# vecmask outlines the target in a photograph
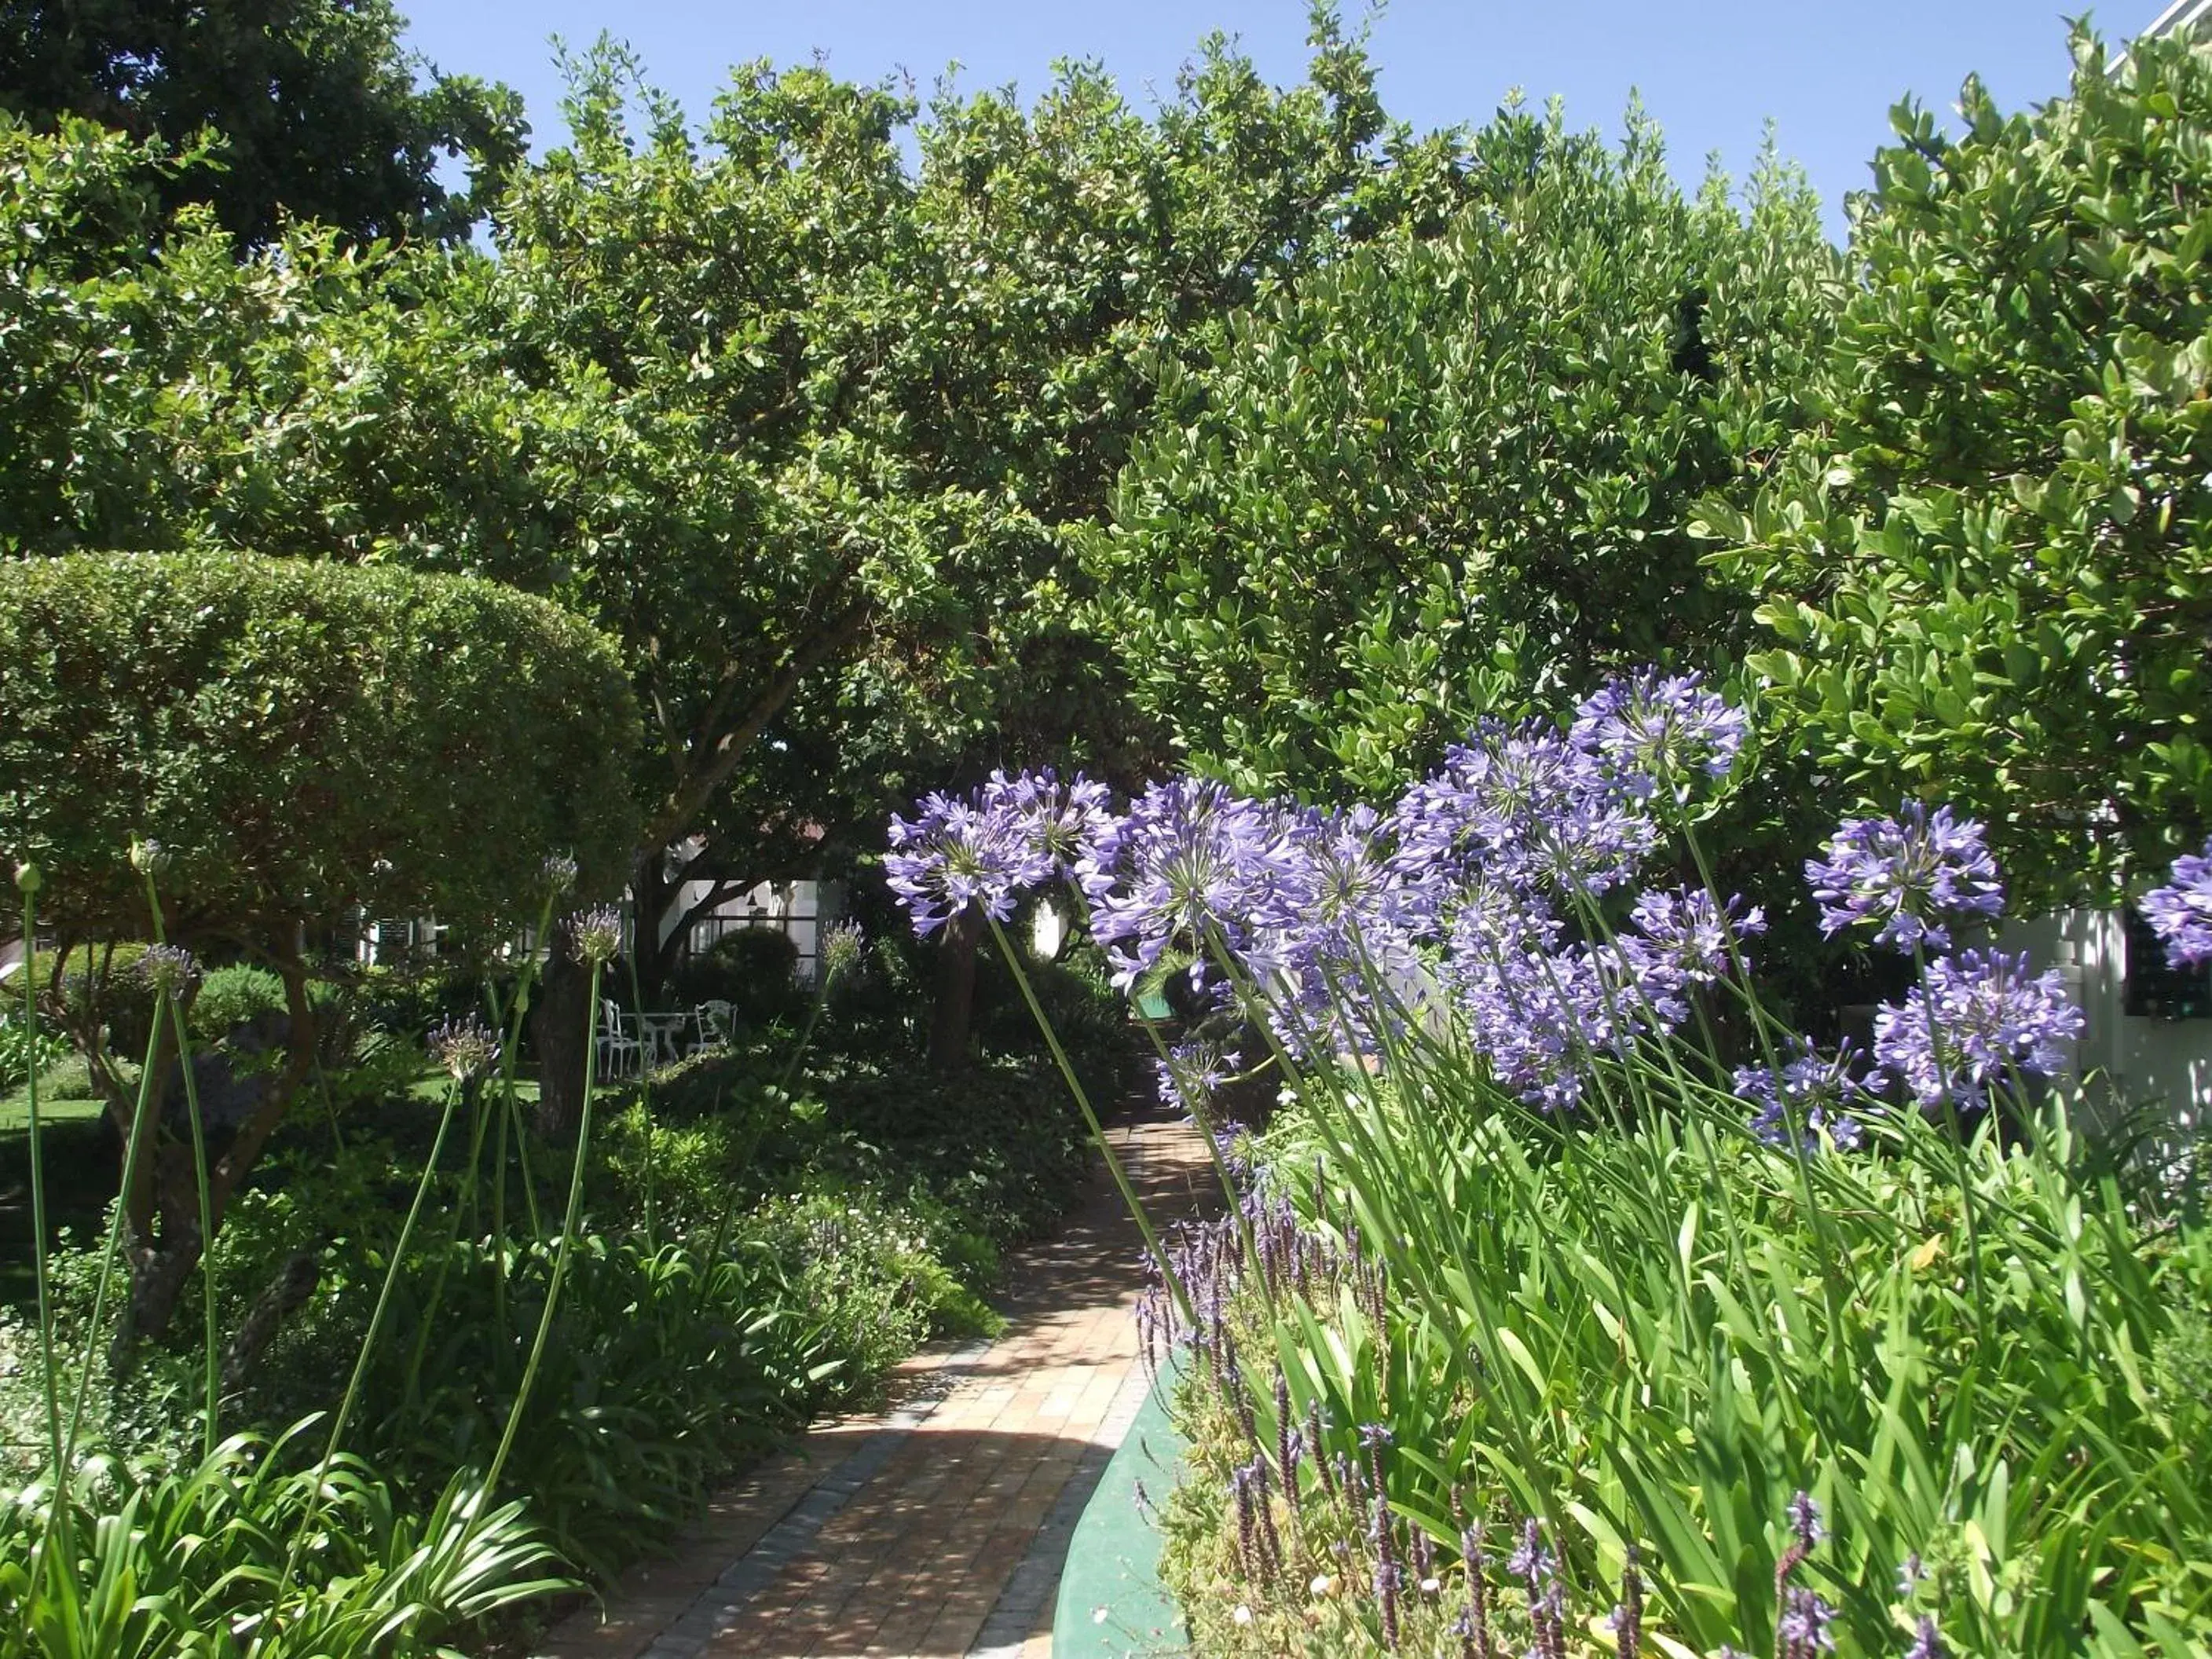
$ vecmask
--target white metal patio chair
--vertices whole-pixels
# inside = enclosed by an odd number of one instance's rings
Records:
[[[603,998],[598,1038],[598,1064],[602,1077],[629,1076],[638,1068],[641,1056],[641,1045],[634,1026],[625,1029],[625,1017],[613,998]]]

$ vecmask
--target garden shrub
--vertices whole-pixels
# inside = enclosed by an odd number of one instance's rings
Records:
[[[204,1042],[218,1042],[229,1036],[234,1029],[261,1014],[283,1014],[287,1006],[283,981],[267,969],[240,964],[213,970],[203,979],[191,1008],[190,1024],[194,1035]]]
[[[2003,112],[1978,78],[1966,82],[1957,134],[1908,101],[1852,222],[1853,285],[1831,349],[1804,381],[1808,418],[1753,500],[1710,501],[1699,511],[1721,574],[1757,612],[1767,647],[1748,656],[1784,736],[1848,790],[1875,801],[1908,792],[1950,801],[1988,823],[2016,889],[2029,908],[2115,892],[2212,830],[2212,754],[2202,734],[2212,702],[2204,652],[2212,588],[2212,407],[2206,342],[2212,316],[2203,204],[2212,191],[2212,62],[2197,38],[2144,39],[2116,54],[2077,25],[2070,92],[2025,114]]]
[[[126,856],[135,839],[158,838],[169,856],[161,882],[175,938],[283,936],[357,902],[375,914],[435,914],[465,937],[535,917],[549,850],[575,857],[584,892],[602,892],[620,877],[634,830],[625,769],[637,718],[621,665],[599,635],[548,603],[488,582],[298,560],[90,553],[0,562],[0,836],[46,872],[41,916],[55,927],[130,938],[143,930],[146,888]]]

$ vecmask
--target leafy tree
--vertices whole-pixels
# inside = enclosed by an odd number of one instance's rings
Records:
[[[398,45],[404,21],[387,0],[222,0],[185,5],[148,0],[0,0],[0,108],[41,128],[75,116],[180,150],[211,134],[221,166],[170,173],[158,181],[164,204],[210,202],[221,223],[248,247],[274,241],[286,219],[319,222],[356,240],[418,235],[449,240],[465,236],[482,210],[480,192],[520,161],[526,131],[519,98],[506,88],[437,73]],[[436,178],[440,157],[470,157],[472,189],[452,193]]]
[[[1105,619],[1143,698],[1200,763],[1255,787],[1334,794],[1388,788],[1425,765],[1478,714],[1548,700],[1611,666],[1657,659],[1722,667],[1743,635],[1738,605],[1711,590],[1685,521],[1702,492],[1739,487],[1795,420],[1796,380],[1827,325],[1836,264],[1802,183],[1770,161],[1755,176],[1742,214],[1717,180],[1686,201],[1666,172],[1656,131],[1633,114],[1621,149],[1513,107],[1474,139],[1468,204],[1436,238],[1395,234],[1263,293],[1193,366],[1172,366],[1114,499],[1112,527],[1085,544]]]
[[[283,981],[289,1018],[285,1061],[210,1171],[216,1221],[307,1075],[315,1049],[302,939],[356,904],[378,914],[434,914],[460,939],[491,943],[537,917],[549,854],[574,856],[586,896],[618,886],[636,829],[623,771],[637,742],[635,708],[622,665],[604,637],[556,606],[489,582],[231,553],[216,556],[90,555],[0,562],[0,842],[46,872],[40,913],[70,943],[144,937],[148,890],[128,859],[135,839],[158,839],[170,862],[159,879],[168,939],[261,963]],[[190,1151],[165,1135],[125,1200],[132,1238],[131,1331],[159,1330],[198,1256],[202,1242]],[[95,981],[70,1012],[118,1127],[128,1134],[136,1102],[99,1040],[105,988]],[[175,1060],[163,1033],[157,1076]]]
[[[1454,139],[1417,140],[1382,120],[1364,54],[1320,15],[1311,84],[1278,93],[1217,41],[1157,117],[1133,113],[1096,70],[1074,65],[1031,107],[1006,93],[939,97],[920,125],[918,168],[899,143],[921,111],[899,91],[748,65],[696,134],[609,48],[576,64],[569,145],[516,178],[497,211],[497,258],[419,247],[359,251],[306,228],[243,264],[217,231],[173,216],[130,224],[129,161],[83,134],[0,136],[0,217],[21,227],[1,276],[0,407],[25,465],[0,483],[0,538],[27,552],[111,542],[337,556],[483,574],[556,598],[622,641],[647,724],[632,775],[647,814],[632,881],[647,915],[700,879],[698,903],[878,835],[885,803],[920,780],[1104,739],[1134,763],[1152,739],[1124,710],[1110,654],[1078,626],[1085,580],[1067,552],[1068,530],[1098,512],[1148,399],[1153,362],[1253,295],[1392,226],[1440,223],[1467,181]],[[126,222],[110,240],[159,241],[161,258],[118,276],[74,252],[85,202]],[[665,970],[681,927],[641,964],[649,984]]]
[[[1902,105],[1852,231],[1859,283],[1844,313],[1809,428],[1774,481],[1749,506],[1712,503],[1703,518],[1725,544],[1716,562],[1754,595],[1772,647],[1749,659],[1806,752],[1847,787],[1880,803],[1909,793],[1951,800],[1989,821],[2016,890],[2031,903],[2110,890],[2114,872],[2156,864],[2212,829],[2212,763],[2203,733],[2212,700],[2212,62],[2184,42],[2143,40],[2117,66],[2091,34],[2077,27],[2071,94],[2026,115],[2002,113],[1977,80],[1962,91],[1963,133],[1948,137],[1923,110]]]

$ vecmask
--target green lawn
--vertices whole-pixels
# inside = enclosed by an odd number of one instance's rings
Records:
[[[102,1110],[102,1103],[94,1097],[82,1060],[73,1056],[48,1069],[40,1079],[40,1101],[42,1122],[55,1122],[96,1118]],[[26,1131],[28,1127],[29,1088],[26,1085],[0,1096],[0,1133]]]

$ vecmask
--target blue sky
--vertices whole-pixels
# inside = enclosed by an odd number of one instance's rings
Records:
[[[1514,87],[1535,102],[1559,94],[1573,124],[1614,131],[1632,88],[1662,125],[1677,173],[1693,179],[1711,151],[1741,177],[1771,117],[1784,153],[1806,167],[1836,228],[1842,193],[1867,183],[1867,159],[1887,135],[1889,106],[1906,92],[1947,112],[1966,72],[1978,71],[2008,108],[2063,91],[2068,73],[2063,16],[2075,7],[2035,0],[1858,0],[1856,4],[1731,0],[1584,0],[1580,5],[1498,0],[1397,0],[1372,23],[1371,43],[1386,109],[1421,128],[1484,119]],[[720,0],[399,0],[411,21],[408,43],[444,70],[502,80],[523,94],[540,148],[562,137],[550,36],[582,46],[605,31],[629,42],[653,80],[696,114],[704,112],[732,64],[759,57],[794,64],[823,52],[835,73],[862,81],[909,71],[925,89],[956,59],[960,86],[1042,88],[1058,58],[1096,58],[1143,104],[1171,93],[1176,70],[1210,28],[1229,32],[1279,83],[1302,77],[1305,11],[1299,0],[1119,0],[1073,6],[1035,0],[807,0],[801,4]],[[2161,0],[2136,0],[2093,15],[2109,36],[2147,25]]]

